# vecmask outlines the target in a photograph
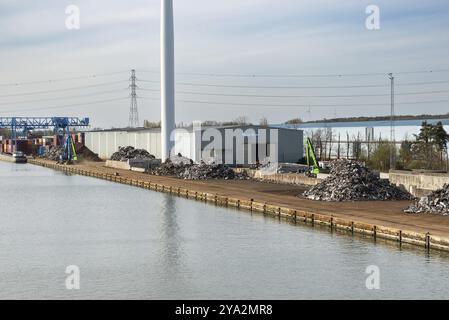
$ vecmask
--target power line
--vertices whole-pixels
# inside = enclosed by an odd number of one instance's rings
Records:
[[[357,88],[388,88],[391,86],[387,84],[380,84],[358,85],[342,85],[320,86],[265,86],[243,85],[234,85],[212,84],[197,83],[185,82],[178,82],[175,84],[189,86],[207,87],[230,88],[236,88],[259,89],[334,89]],[[411,82],[399,84],[395,86],[413,86],[422,85],[441,84],[445,84],[449,83],[449,80],[445,80],[441,81],[415,82]],[[142,80],[138,79],[138,82],[152,83],[159,84],[161,81]]]
[[[215,93],[196,92],[184,91],[178,91],[175,93],[207,96],[237,97],[242,97],[265,98],[346,98],[369,97],[381,97],[390,96],[390,94],[364,94],[342,95],[265,95],[243,94],[237,94]],[[396,95],[400,96],[403,95],[422,95],[427,94],[448,93],[449,90],[437,90],[435,91],[427,91],[415,92],[397,93]],[[154,92],[161,92],[157,89],[141,89],[139,90]]]
[[[177,72],[178,75],[200,76],[215,77],[232,77],[236,78],[240,77],[245,78],[322,78],[339,77],[337,78],[346,77],[356,77],[379,76],[386,76],[391,72],[381,72],[361,73],[321,74],[258,74],[243,74],[209,73],[199,73]],[[449,69],[433,69],[429,70],[418,70],[410,71],[394,72],[398,75],[403,74],[403,75],[410,74],[419,74],[434,73],[449,72]],[[147,73],[159,74],[161,72],[152,70],[140,70],[140,72]]]
[[[424,101],[404,102],[400,103],[395,102],[394,104],[397,105],[412,105],[416,104],[431,103],[445,103],[449,102],[449,99],[444,99],[440,100],[436,100]]]
[[[115,90],[112,90],[102,91],[86,94],[81,94],[69,96],[50,98],[38,99],[28,100],[16,101],[4,103],[1,103],[0,106],[4,106],[17,104],[30,103],[40,102],[49,101],[64,100],[74,98],[80,98],[94,96],[111,93],[118,93],[116,92],[120,90]],[[122,90],[128,90],[124,88],[123,88]]]
[[[240,106],[278,107],[346,107],[369,106],[389,106],[389,103],[368,103],[346,104],[292,104],[270,104],[250,103],[220,102],[208,101],[186,100],[181,99],[176,102],[192,103],[203,104],[219,105]],[[395,105],[403,105],[431,103],[445,103],[449,102],[449,98],[448,100],[439,100],[419,101],[409,102],[395,103]],[[158,101],[160,100],[158,98],[146,97],[140,97],[140,98]]]
[[[177,102],[202,104],[217,105],[242,106],[271,107],[308,107],[306,108],[314,107],[339,107],[372,106],[388,106],[390,103],[378,104],[307,104],[303,105],[297,104],[272,104],[238,103],[215,102],[207,101],[183,100],[177,100]],[[65,108],[78,107],[88,106],[96,104],[100,104],[110,102],[128,100],[130,97],[125,97],[123,98],[116,98],[104,100],[100,100],[83,103],[70,104],[55,106],[34,108],[20,109],[17,108],[9,110],[0,110],[1,114],[5,113],[33,111],[46,110],[61,109]],[[411,102],[395,103],[395,105],[408,105],[413,104],[436,103],[448,103],[449,100],[432,100],[428,101],[417,101]],[[159,101],[160,99],[156,98],[146,97],[139,97],[145,99]]]
[[[388,72],[355,73],[317,74],[239,74],[231,74],[209,73],[189,73],[185,72],[176,74],[181,75],[201,76],[218,77],[232,77],[255,78],[319,78],[338,77],[336,78],[345,77],[355,77],[378,76],[388,76]],[[0,87],[10,87],[27,85],[38,84],[50,84],[60,82],[77,80],[88,79],[92,79],[120,74],[128,73],[130,70],[122,70],[106,73],[100,73],[82,76],[73,77],[57,78],[44,80],[28,81],[22,82],[0,83]],[[449,72],[449,69],[436,69],[432,70],[421,70],[409,71],[395,72],[395,74],[401,74],[405,75],[410,74],[417,74],[436,73]],[[139,72],[146,73],[160,74],[160,71],[144,70],[139,70]]]
[[[59,89],[40,91],[29,92],[21,93],[17,93],[0,95],[0,98],[7,97],[24,96],[40,94],[63,92],[81,89],[86,89],[105,86],[122,83],[127,82],[126,80],[119,80],[121,81],[110,82],[91,85],[72,87]]]
[[[84,76],[74,77],[60,78],[45,80],[38,80],[36,81],[22,82],[6,83],[0,84],[0,87],[7,86],[5,87],[18,86],[36,84],[46,84],[44,83],[50,84],[60,82],[77,80],[86,79],[90,79],[100,77],[110,76],[112,75],[121,74],[130,71],[119,71],[115,72],[105,73],[99,74],[95,74]]]
[[[432,91],[421,91],[415,92],[399,93],[395,93],[395,96],[400,96],[415,95],[432,94],[446,93],[449,92],[449,90],[436,90]],[[395,86],[396,88],[396,85]]]
[[[434,70],[428,70],[412,71],[408,71],[396,72],[393,74],[419,74],[432,73],[436,73],[449,72],[449,69],[436,69]]]
[[[243,78],[303,78],[326,77],[350,77],[348,76],[354,77],[375,76],[386,75],[386,73],[371,73],[349,74],[315,74],[317,75],[309,74],[300,75],[296,74],[236,74],[231,74],[209,73],[196,73],[178,72],[177,75],[199,76],[208,77],[220,77]],[[140,72],[158,74],[160,73],[156,71],[140,70]]]
[[[89,106],[90,105],[99,104],[103,103],[116,101],[127,100],[130,98],[128,97],[124,98],[117,98],[105,100],[99,100],[85,103],[71,104],[57,106],[45,107],[36,108],[20,109],[14,108],[16,109],[6,110],[0,110],[0,113],[22,112],[31,111],[48,110],[59,109],[75,107]]]
[[[178,91],[178,93],[187,94],[211,96],[247,97],[274,98],[330,98],[363,97],[376,97],[389,96],[389,94],[369,94],[347,95],[261,95],[239,94],[206,93],[200,92]],[[25,96],[69,91],[81,89],[90,89],[88,88],[107,86],[113,84],[123,83],[125,81],[118,81],[114,82],[105,83],[88,86],[82,86],[59,89],[33,92],[0,95],[0,98],[21,96]],[[69,96],[57,98],[53,98],[29,100],[17,101],[9,103],[7,104],[18,104],[22,103],[47,101],[86,96],[90,96],[98,94],[112,93],[122,89],[117,89],[115,90],[102,91],[96,93],[81,95]],[[435,90],[433,91],[410,92],[402,93],[398,93],[395,95],[417,95],[430,94],[447,93],[449,90]],[[141,89],[139,90],[154,92],[160,92],[160,89]]]
[[[361,85],[339,86],[263,86],[241,85],[232,85],[210,84],[197,83],[185,82],[178,82],[175,84],[182,85],[190,86],[209,87],[235,88],[265,89],[317,89],[332,88],[336,89],[343,88],[355,88],[384,87],[389,87],[386,85]],[[151,83],[155,83],[157,84],[161,81],[142,80],[138,79],[138,81],[142,82]]]
[[[401,83],[395,84],[395,87],[408,86],[424,85],[441,84],[445,84],[449,83],[449,80],[443,80],[441,81],[436,81],[418,82],[411,82]]]

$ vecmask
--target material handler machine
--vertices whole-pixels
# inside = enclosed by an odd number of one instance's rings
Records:
[[[315,176],[315,177],[320,173],[328,173],[329,171],[328,169],[321,165],[320,167],[320,165],[316,158],[315,150],[314,150],[312,142],[310,138],[307,138],[306,145],[306,158],[307,164],[311,170],[307,173],[311,176]]]

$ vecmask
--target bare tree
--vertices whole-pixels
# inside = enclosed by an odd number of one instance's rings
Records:
[[[341,155],[340,142],[341,142],[340,133],[338,133],[338,144],[337,153],[337,157],[339,160]]]
[[[156,122],[152,122],[148,120],[144,120],[144,128],[159,128],[161,127],[161,123],[160,121]]]
[[[345,142],[347,142],[346,153],[347,153],[346,158],[349,159],[350,145],[349,133],[347,131],[346,133],[347,137],[347,141]]]
[[[359,159],[361,155],[361,144],[362,146],[360,134],[359,132],[357,135],[357,137],[354,137],[353,148],[353,156],[356,160],[360,160]]]
[[[262,117],[259,122],[260,126],[264,126],[264,127],[268,126],[268,119],[266,117]]]
[[[246,125],[248,124],[248,120],[246,116],[240,116],[233,120],[233,122],[234,122],[238,125]]]
[[[326,134],[324,130],[320,129],[319,129],[314,132],[312,130],[312,143],[315,149],[315,152],[321,161],[322,160],[323,152],[325,157],[326,155],[325,145],[326,141]]]
[[[303,122],[304,121],[300,118],[295,118],[290,120],[289,120],[284,123],[287,124],[291,124],[295,125],[298,124],[302,124]]]
[[[332,128],[327,128],[326,131],[325,136],[326,134],[326,148],[328,143],[329,145],[329,149],[328,158],[330,161],[331,157],[333,141],[333,138],[334,136]]]

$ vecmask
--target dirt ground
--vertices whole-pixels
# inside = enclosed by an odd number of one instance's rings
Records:
[[[449,237],[449,216],[429,215],[424,214],[418,215],[405,214],[401,211],[409,205],[411,201],[372,201],[350,202],[324,202],[310,200],[296,196],[302,193],[307,187],[296,185],[277,184],[248,180],[220,180],[196,181],[182,180],[172,177],[163,177],[130,171],[109,168],[105,167],[103,162],[84,162],[75,166],[86,170],[94,169],[100,172],[113,174],[117,172],[120,176],[163,184],[167,186],[186,188],[201,192],[215,193],[220,195],[239,198],[245,198],[276,205],[323,214],[333,214],[336,218],[340,218],[382,226],[423,233],[429,232],[435,236]]]

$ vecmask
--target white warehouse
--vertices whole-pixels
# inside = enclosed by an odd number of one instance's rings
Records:
[[[207,158],[213,158],[227,164],[250,164],[267,161],[274,162],[287,162],[294,163],[303,158],[303,131],[294,129],[281,128],[247,125],[245,126],[213,127],[200,127],[176,129],[172,137],[174,148],[171,153],[176,154],[180,153],[184,156],[196,161]],[[85,143],[88,148],[99,155],[103,159],[109,159],[113,153],[117,151],[120,146],[132,146],[139,149],[144,149],[161,159],[161,129],[112,129],[85,132]]]

